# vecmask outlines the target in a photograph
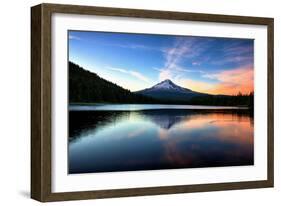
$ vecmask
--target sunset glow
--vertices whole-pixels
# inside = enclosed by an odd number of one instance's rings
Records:
[[[235,95],[239,93],[248,94],[254,91],[254,40],[250,39],[219,38],[211,37],[176,36],[168,35],[133,34],[102,32],[89,32],[69,31],[69,60],[78,64],[103,78],[131,91],[136,91],[148,88],[166,79],[170,79],[175,83],[183,87],[199,92],[213,94],[218,94]]]
[[[215,74],[209,75],[208,78],[220,80],[219,81],[218,83],[210,83],[202,81],[197,81],[190,79],[183,80],[183,81],[179,83],[184,87],[186,87],[199,92],[213,94],[217,94],[236,95],[240,92],[243,94],[249,94],[249,93],[254,91],[254,77],[253,68],[251,67],[244,67],[246,68],[241,68],[230,70],[223,71]]]

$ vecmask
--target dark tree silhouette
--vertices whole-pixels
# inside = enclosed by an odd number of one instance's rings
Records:
[[[100,77],[96,74],[83,69],[79,65],[69,62],[69,103],[97,103],[101,102],[118,103],[153,103],[157,101],[149,97],[143,96],[144,95],[135,94],[123,88]]]
[[[69,62],[69,103],[100,103],[104,102],[111,103],[131,103],[142,104],[146,103],[153,104],[184,104],[201,105],[224,106],[248,106],[252,111],[254,107],[254,92],[250,92],[249,94],[243,94],[240,92],[236,95],[211,95],[197,96],[192,98],[185,101],[173,101],[172,99],[162,100],[158,100],[154,98],[134,93],[100,77],[96,74],[92,72],[86,70],[76,64]]]

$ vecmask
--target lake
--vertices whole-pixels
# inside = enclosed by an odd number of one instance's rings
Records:
[[[69,110],[69,131],[68,162],[69,174],[103,172],[147,170],[168,169],[233,166],[254,165],[254,122],[252,113],[246,108],[232,107],[217,107],[182,105],[113,105],[104,105],[70,105]]]

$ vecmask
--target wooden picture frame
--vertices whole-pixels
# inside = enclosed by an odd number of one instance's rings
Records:
[[[273,187],[274,177],[274,149],[273,138],[274,130],[273,125],[274,114],[273,65],[273,54],[274,22],[272,18],[220,15],[192,13],[161,11],[144,10],[113,8],[69,5],[47,4],[41,4],[31,8],[31,197],[42,202],[102,198],[148,195],[212,191],[242,189]],[[267,26],[267,78],[268,82],[267,97],[267,101],[268,105],[267,110],[268,114],[267,131],[267,180],[219,183],[211,184],[181,185],[175,185],[143,188],[99,190],[91,191],[66,192],[54,193],[51,188],[52,184],[51,139],[52,130],[51,126],[52,116],[51,100],[52,96],[51,91],[52,86],[51,81],[51,46],[51,16],[55,13],[59,13],[85,15],[93,15],[104,16],[145,18],[150,19],[163,19],[202,22],[214,22],[240,24],[261,25]]]

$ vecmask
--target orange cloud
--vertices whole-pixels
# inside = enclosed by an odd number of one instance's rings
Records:
[[[189,79],[178,80],[179,85],[181,85],[181,86],[198,92],[209,93],[206,91],[209,91],[215,88],[216,86],[216,85],[211,83],[200,81]]]
[[[240,92],[243,94],[247,94],[254,90],[254,75],[253,68],[249,66],[250,67],[244,67],[230,70],[222,71],[217,73],[211,74],[204,74],[204,77],[207,78],[217,80],[220,82],[216,83],[211,83],[200,81],[199,81],[188,79],[181,80],[179,83],[184,87],[189,88],[195,91],[206,93],[215,94],[219,94],[234,95]]]

